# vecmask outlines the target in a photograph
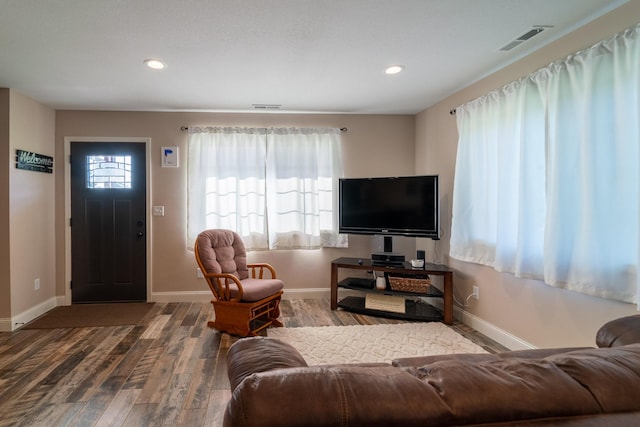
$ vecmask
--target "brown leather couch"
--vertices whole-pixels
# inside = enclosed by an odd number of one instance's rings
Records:
[[[467,354],[396,359],[389,364],[359,364],[324,366],[308,366],[301,355],[291,346],[275,339],[260,337],[241,339],[230,348],[227,357],[229,377],[233,394],[225,412],[224,426],[481,426],[640,426],[640,316],[631,316],[607,323],[597,332],[596,343],[600,348],[571,348],[516,351],[497,354]]]

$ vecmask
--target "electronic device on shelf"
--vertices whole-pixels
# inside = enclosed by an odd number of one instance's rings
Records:
[[[378,265],[400,266],[401,268],[404,264],[405,260],[405,255],[389,252],[382,252],[380,253],[372,253],[371,257],[373,264]]]
[[[384,235],[384,252],[371,254],[373,262],[380,264],[404,264],[404,256],[401,262],[393,252],[391,235],[430,238],[438,241],[440,234],[438,175],[422,175],[420,176],[386,177],[358,178],[343,178],[339,180],[339,232],[346,234]]]

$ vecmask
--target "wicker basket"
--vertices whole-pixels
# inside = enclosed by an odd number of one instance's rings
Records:
[[[430,277],[422,278],[410,277],[406,277],[388,276],[389,283],[391,290],[396,291],[408,292],[415,293],[426,293],[431,283]]]

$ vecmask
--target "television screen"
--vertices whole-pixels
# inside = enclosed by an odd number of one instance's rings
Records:
[[[425,176],[394,177],[374,178],[344,178],[339,181],[339,232],[349,234],[382,234],[420,237],[439,238],[439,212],[438,179],[437,175]]]

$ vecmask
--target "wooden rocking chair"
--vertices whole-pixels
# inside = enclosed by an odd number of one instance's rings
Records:
[[[283,282],[276,278],[276,271],[271,265],[264,263],[247,264],[247,258],[244,244],[239,235],[232,230],[213,229],[204,231],[198,235],[195,246],[195,258],[214,296],[212,302],[216,319],[208,322],[209,326],[221,331],[240,336],[254,336],[260,331],[271,325],[282,327],[282,323],[277,320],[279,316],[279,306],[283,292]]]

